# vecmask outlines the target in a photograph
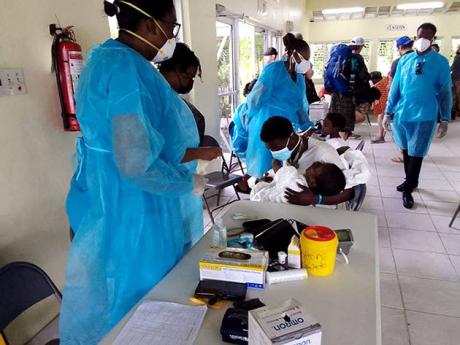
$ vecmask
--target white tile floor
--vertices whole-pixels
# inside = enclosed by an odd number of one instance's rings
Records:
[[[366,141],[365,153],[376,174],[377,187],[374,183],[370,189],[362,211],[379,215],[379,231],[383,345],[456,345],[460,344],[460,216],[452,230],[447,226],[460,200],[460,122],[455,122],[450,125],[448,136],[441,141],[436,138],[425,161],[422,170],[419,189],[414,194],[417,206],[412,210],[403,209],[400,193],[395,190],[395,186],[403,181],[403,165],[389,161],[392,157],[399,153],[392,142],[372,145]],[[358,132],[366,136],[369,131],[375,133],[376,127],[371,128],[361,125]]]
[[[389,160],[399,152],[392,142],[370,145],[369,137],[378,130],[375,126],[360,125],[356,131],[366,139],[364,151],[374,175],[368,185],[368,193],[361,212],[373,213],[378,216],[380,257],[383,345],[460,345],[460,215],[452,229],[448,224],[460,200],[460,121],[450,123],[448,136],[442,140],[435,139],[429,153],[423,164],[419,189],[413,194],[417,206],[412,210],[406,210],[402,205],[401,195],[394,188],[403,181],[403,165]],[[227,191],[223,200],[231,198],[232,193]],[[209,218],[205,212],[206,226],[210,227]]]

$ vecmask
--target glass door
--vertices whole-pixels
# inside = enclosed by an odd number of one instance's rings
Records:
[[[235,56],[233,39],[234,29],[233,25],[225,22],[217,21],[216,23],[217,35],[217,44],[218,90],[220,110],[221,111],[220,116],[225,122],[228,125],[236,107],[238,100],[238,89],[235,80]]]

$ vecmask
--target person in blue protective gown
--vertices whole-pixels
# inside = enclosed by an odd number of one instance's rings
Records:
[[[204,188],[203,179],[195,175],[196,159],[211,160],[221,155],[220,148],[198,148],[199,138],[193,115],[185,103],[149,61],[160,62],[172,57],[178,25],[172,0],[156,1],[140,0],[118,1],[104,3],[106,14],[117,16],[120,32],[118,40],[109,40],[94,49],[81,76],[76,98],[78,119],[81,126],[82,136],[77,143],[78,166],[72,179],[67,201],[67,212],[74,235],[69,254],[60,318],[60,344],[65,345],[95,345],[182,257],[187,249],[197,241],[203,233],[202,204],[199,195]]]
[[[266,120],[274,116],[281,116],[291,120],[296,130],[305,130],[312,126],[308,114],[308,105],[304,75],[311,69],[309,45],[303,40],[297,39],[293,34],[289,33],[282,38],[286,49],[286,58],[281,61],[272,62],[265,67],[253,88],[246,101],[246,105],[238,109],[239,112],[244,111],[248,121],[235,121],[236,133],[241,133],[243,138],[235,137],[238,147],[234,147],[234,151],[246,160],[247,172],[246,181],[249,176],[260,177],[271,168],[272,158],[271,154],[260,138],[261,129]],[[247,184],[238,186],[240,191],[248,190]],[[244,129],[240,124],[247,125]],[[245,136],[247,133],[247,138],[243,140]]]
[[[399,62],[397,70],[392,83],[387,104],[385,121],[387,125],[393,118],[393,134],[395,142],[402,150],[404,158],[405,181],[396,188],[402,193],[404,207],[409,209],[414,206],[413,191],[418,185],[423,159],[427,154],[436,130],[437,117],[439,112],[441,121],[438,128],[438,137],[446,136],[452,104],[451,83],[449,64],[447,59],[431,49],[437,30],[432,23],[424,23],[417,29],[417,38],[414,44],[416,53],[404,55]]]

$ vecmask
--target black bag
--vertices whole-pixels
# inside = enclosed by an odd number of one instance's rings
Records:
[[[236,344],[248,344],[248,311],[259,308],[265,306],[259,299],[254,299],[249,301],[236,303],[234,304],[234,308],[229,308],[226,312],[223,319],[221,326],[220,332],[222,336],[222,339],[224,342]]]
[[[245,230],[254,234],[255,242],[269,252],[270,258],[277,258],[277,254],[280,250],[286,252],[293,236],[298,235],[290,222],[284,219],[280,219],[270,222],[261,222],[261,226],[253,228],[245,227]]]

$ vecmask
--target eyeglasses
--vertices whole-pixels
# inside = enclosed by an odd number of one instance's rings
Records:
[[[422,73],[423,67],[425,63],[425,61],[421,61],[416,64],[415,74],[417,75],[421,75]]]
[[[173,27],[172,32],[173,30],[173,36],[175,39],[179,35],[181,26],[181,24],[177,22],[172,22],[163,20],[159,20],[169,25],[172,25]]]
[[[197,73],[193,74],[186,72],[185,74],[189,79],[193,80],[196,78],[196,74]]]

